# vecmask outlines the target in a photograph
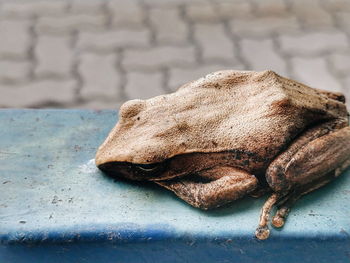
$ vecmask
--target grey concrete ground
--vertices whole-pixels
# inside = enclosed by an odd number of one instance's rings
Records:
[[[345,92],[350,101],[350,0],[207,0],[30,0],[0,0],[0,107],[25,107],[90,108],[100,109],[117,107],[125,100],[135,98],[146,98],[172,91],[184,83],[216,70],[225,69],[237,69],[256,70],[271,69],[281,74],[318,88]]]

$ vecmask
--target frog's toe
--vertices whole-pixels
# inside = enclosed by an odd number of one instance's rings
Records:
[[[274,227],[279,228],[283,227],[286,219],[290,210],[291,206],[299,199],[300,195],[296,195],[298,196],[293,196],[288,199],[284,202],[284,204],[279,206],[277,211],[271,222]]]
[[[255,236],[260,240],[264,240],[268,238],[270,234],[270,231],[267,226],[262,226],[264,227],[259,227],[256,229]]]
[[[271,210],[275,204],[280,198],[279,194],[273,193],[268,199],[265,203],[262,208],[260,217],[258,229],[257,227],[255,234],[258,239],[263,240],[268,238],[270,233],[270,232],[268,228],[269,217]]]
[[[276,214],[273,218],[272,221],[272,225],[277,228],[281,228],[284,224],[285,222],[285,218],[280,215]]]

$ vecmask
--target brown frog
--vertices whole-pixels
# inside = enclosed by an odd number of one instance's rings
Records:
[[[340,175],[350,164],[350,130],[344,95],[312,88],[280,76],[272,71],[255,72],[227,70],[216,72],[184,85],[174,93],[145,100],[131,100],[122,105],[119,114],[119,121],[99,148],[96,157],[96,165],[106,173],[134,180],[150,180],[172,191],[178,196],[193,206],[203,209],[210,209],[224,205],[248,194],[258,196],[267,190],[272,192],[262,209],[259,225],[255,234],[258,239],[266,239],[269,235],[268,223],[270,210],[277,205],[277,211],[271,222],[276,227],[282,227],[292,205],[302,196],[328,183]]]

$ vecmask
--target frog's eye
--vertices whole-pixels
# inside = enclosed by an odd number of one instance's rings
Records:
[[[146,172],[153,172],[158,171],[161,167],[162,165],[158,163],[153,163],[155,164],[139,164],[135,165],[138,169],[143,171]]]

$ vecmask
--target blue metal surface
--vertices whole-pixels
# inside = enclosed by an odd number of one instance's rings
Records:
[[[272,229],[270,239],[263,241],[255,240],[254,233],[261,207],[265,199],[246,198],[224,208],[205,212],[191,207],[166,190],[150,183],[137,183],[111,179],[95,168],[93,159],[97,148],[117,121],[117,113],[112,111],[44,110],[0,110],[0,262],[179,262],[330,262],[350,262],[350,170],[327,186],[306,196],[295,205],[283,230]]]

